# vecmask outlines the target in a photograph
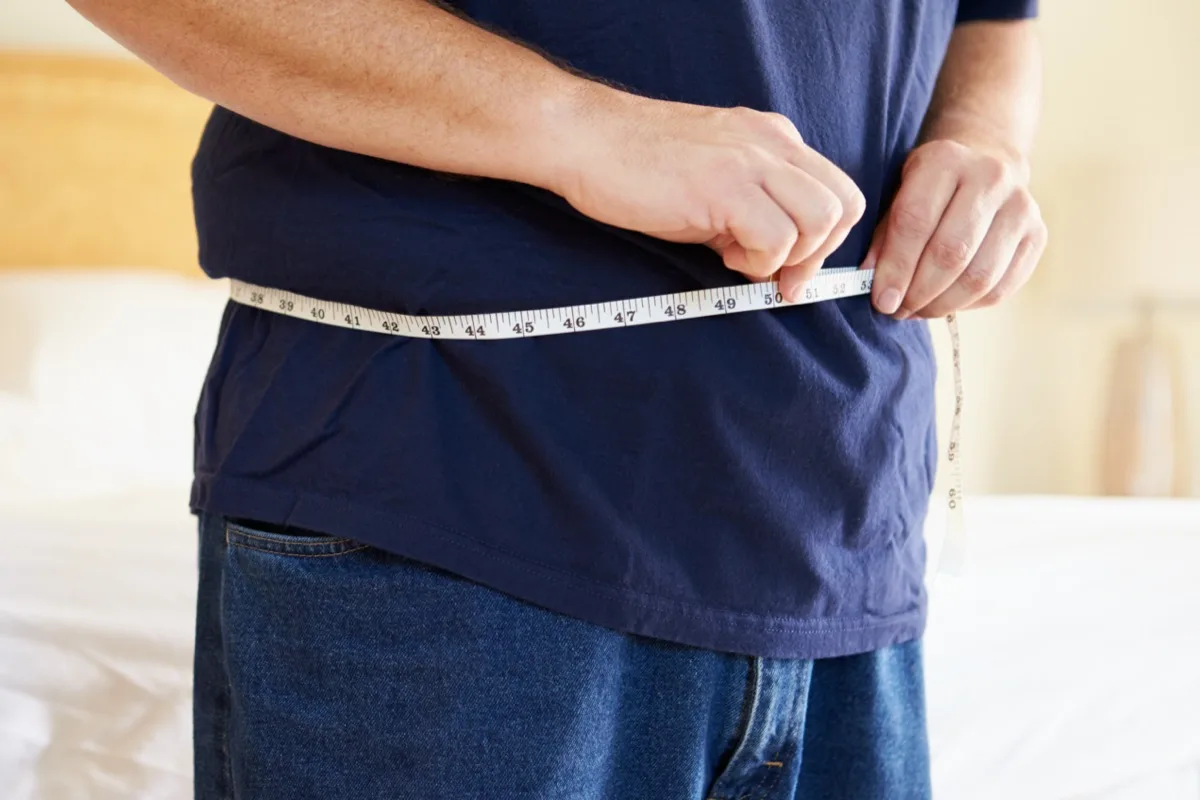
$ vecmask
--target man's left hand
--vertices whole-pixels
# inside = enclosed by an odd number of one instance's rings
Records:
[[[991,306],[1018,290],[1031,276],[1045,247],[1048,234],[1039,209],[1028,190],[1025,167],[1002,151],[942,138],[924,144],[912,151],[904,167],[899,191],[877,231],[863,268],[876,268],[873,293],[875,308],[898,319],[942,317],[958,310]]]

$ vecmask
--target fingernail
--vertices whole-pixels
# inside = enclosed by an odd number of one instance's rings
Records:
[[[901,296],[898,290],[894,288],[887,288],[879,296],[877,303],[877,307],[879,311],[885,314],[892,314],[898,309],[901,301]]]

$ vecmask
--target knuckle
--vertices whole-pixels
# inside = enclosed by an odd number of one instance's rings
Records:
[[[946,236],[936,239],[931,245],[930,253],[934,264],[944,270],[960,272],[966,268],[972,254],[971,246],[964,238]]]
[[[1049,231],[1048,227],[1043,221],[1039,220],[1032,235],[1036,255],[1040,256],[1047,246],[1049,241]]]
[[[782,229],[772,231],[765,250],[769,253],[777,269],[792,250],[798,238],[795,229],[786,230]]]
[[[929,212],[909,204],[903,204],[895,207],[892,213],[892,228],[898,235],[908,238],[915,238],[927,235],[934,227],[935,222]]]
[[[843,205],[843,209],[846,220],[852,224],[857,223],[864,216],[867,206],[865,195],[857,186],[853,186],[846,200]]]
[[[797,234],[792,224],[774,224],[762,225],[752,238],[751,247],[764,259],[775,262],[774,266],[778,267],[782,260],[791,250],[797,238]]]
[[[760,131],[764,131],[774,139],[796,145],[801,145],[803,140],[798,130],[790,118],[783,114],[776,112],[755,112],[754,122]]]
[[[1045,249],[1044,233],[1035,228],[1025,235],[1019,244],[1013,259],[1014,263],[1021,262],[1026,262],[1035,267]]]
[[[1008,202],[1014,212],[1024,218],[1035,217],[1040,218],[1040,211],[1031,193],[1027,190],[1022,188],[1013,193]]]
[[[753,185],[762,170],[762,152],[756,147],[732,147],[725,149],[717,158],[713,169],[714,183],[726,185],[728,193],[743,199],[753,193]]]
[[[814,206],[811,216],[810,222],[817,231],[828,232],[838,225],[843,216],[843,206],[838,197],[831,192],[826,192]]]
[[[751,121],[757,119],[762,116],[762,112],[750,108],[745,106],[735,106],[727,109],[727,113],[731,115],[736,119],[743,121]]]
[[[928,143],[914,152],[919,158],[940,161],[959,161],[967,150],[964,146],[954,141],[943,139],[938,139]]]
[[[795,127],[790,119],[784,114],[776,112],[765,112],[762,117],[776,128],[790,132],[795,130]]]
[[[979,300],[975,305],[982,308],[989,308],[995,306],[1003,300],[1007,298],[1009,290],[998,287]]]
[[[989,274],[983,270],[973,269],[968,269],[961,274],[958,280],[961,286],[973,297],[983,295],[988,291],[991,282]]]
[[[1008,185],[1012,179],[1012,169],[1001,159],[989,156],[985,156],[979,160],[974,169],[977,179],[985,188],[996,189]]]
[[[764,278],[770,276],[779,266],[778,261],[769,242],[765,240],[751,244],[745,244],[741,246],[734,260],[739,263],[738,269],[744,273],[756,278]]]

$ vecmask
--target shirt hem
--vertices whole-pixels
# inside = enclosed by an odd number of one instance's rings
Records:
[[[686,646],[759,657],[816,659],[852,655],[914,640],[924,633],[927,609],[922,605],[908,612],[885,617],[813,618],[764,614],[702,605],[610,585],[529,560],[458,532],[408,515],[317,493],[278,489],[253,480],[199,474],[192,483],[191,510],[276,524],[285,524],[350,538],[400,556],[427,563],[551,611],[608,628]]]

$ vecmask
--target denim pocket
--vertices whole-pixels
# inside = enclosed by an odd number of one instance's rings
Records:
[[[366,549],[368,545],[349,539],[296,528],[285,528],[286,532],[267,529],[267,526],[242,522],[225,521],[225,539],[228,546],[293,557],[327,557],[344,555]]]

